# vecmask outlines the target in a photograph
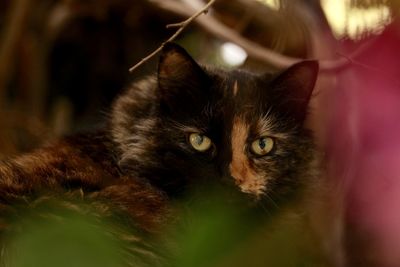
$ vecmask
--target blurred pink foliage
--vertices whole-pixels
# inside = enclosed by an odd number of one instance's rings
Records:
[[[379,37],[379,41],[359,60],[360,64],[346,70],[339,74],[336,88],[329,95],[330,103],[327,136],[327,148],[330,176],[336,180],[344,190],[345,242],[348,266],[400,266],[400,48],[400,36],[399,25],[392,25]]]

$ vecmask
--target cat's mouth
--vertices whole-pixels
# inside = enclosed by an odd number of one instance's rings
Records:
[[[239,188],[241,192],[254,196],[257,200],[261,198],[264,193],[266,189],[265,179],[258,176],[245,162],[241,162],[241,164],[235,164],[231,163],[229,167],[231,175],[235,183]]]
[[[244,193],[249,194],[255,198],[257,200],[261,199],[265,192],[266,187],[264,182],[260,179],[246,179],[244,180],[235,178],[236,185],[240,188],[240,191]]]

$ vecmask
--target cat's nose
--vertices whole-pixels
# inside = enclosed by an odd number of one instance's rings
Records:
[[[236,208],[238,208],[242,205],[246,206],[250,204],[251,205],[253,204],[256,196],[252,194],[243,192],[239,186],[235,183],[235,178],[227,171],[221,178],[219,185],[220,185],[219,196],[230,204],[234,204]]]
[[[231,174],[229,170],[229,166],[227,163],[227,165],[221,168],[220,171],[221,178],[220,179],[221,183],[226,186],[233,187],[233,186],[238,187],[235,184],[234,179]]]

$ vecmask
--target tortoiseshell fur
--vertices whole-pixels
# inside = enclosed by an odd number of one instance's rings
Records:
[[[252,203],[265,203],[264,207],[274,207],[300,194],[305,187],[315,181],[316,167],[313,141],[310,132],[303,127],[309,99],[314,85],[318,70],[316,62],[300,63],[279,74],[258,75],[241,70],[227,71],[198,66],[181,47],[167,43],[162,53],[157,74],[133,85],[114,102],[107,126],[98,132],[67,137],[26,155],[20,156],[0,164],[0,198],[3,215],[16,203],[23,201],[35,201],[45,195],[53,197],[73,195],[88,202],[100,216],[110,216],[115,213],[122,213],[129,217],[135,226],[147,233],[156,233],[171,217],[170,201],[185,196],[197,188],[206,188],[210,185],[228,188],[247,198]],[[276,144],[270,154],[262,157],[255,155],[249,150],[249,143],[265,135],[272,137]],[[199,132],[209,137],[213,141],[212,149],[202,153],[193,149],[188,142],[188,133]],[[4,220],[3,229],[9,227]]]

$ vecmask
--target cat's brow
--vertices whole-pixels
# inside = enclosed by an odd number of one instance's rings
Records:
[[[257,134],[260,136],[268,136],[277,138],[281,139],[285,139],[289,138],[287,133],[282,133],[278,132],[274,129],[277,123],[275,118],[270,114],[269,110],[268,113],[262,117],[259,118],[256,125]]]
[[[174,127],[177,129],[186,133],[201,133],[205,132],[205,129],[202,129],[194,126],[190,126],[178,123],[174,123]]]

